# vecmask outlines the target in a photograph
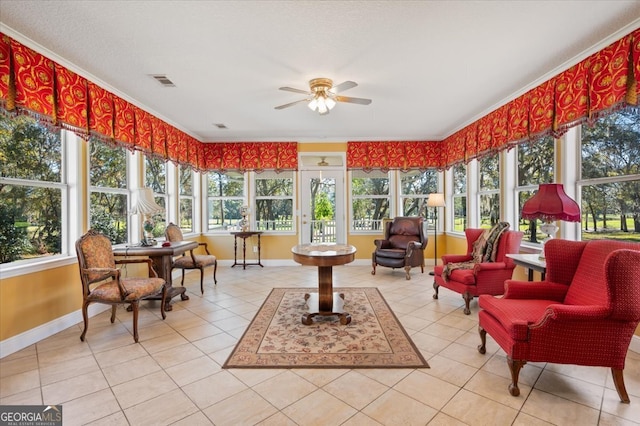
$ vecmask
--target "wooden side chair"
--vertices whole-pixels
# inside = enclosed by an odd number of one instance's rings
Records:
[[[213,266],[213,274],[214,284],[217,284],[216,274],[217,268],[217,258],[209,252],[207,243],[199,243],[199,246],[203,247],[207,255],[202,255],[194,254],[192,249],[173,260],[172,268],[178,268],[182,270],[182,276],[181,285],[184,286],[184,282],[185,270],[192,269],[200,269],[200,281],[201,293],[204,294],[204,287],[203,283],[204,277],[204,270],[206,267]],[[181,230],[177,225],[171,223],[166,227],[165,234],[166,240],[170,242],[179,242],[184,240]]]
[[[84,323],[84,329],[80,337],[83,342],[88,329],[88,306],[92,303],[100,303],[112,305],[111,324],[115,321],[117,304],[129,304],[133,313],[133,335],[135,343],[139,341],[138,330],[138,312],[140,300],[161,293],[163,298],[160,307],[162,319],[166,317],[164,310],[166,294],[165,280],[159,277],[153,268],[151,259],[127,259],[115,260],[112,250],[111,241],[104,235],[94,230],[90,230],[76,241],[75,246],[78,260],[83,292],[82,312]],[[149,278],[127,277],[121,277],[121,271],[115,265],[133,263],[148,263]]]

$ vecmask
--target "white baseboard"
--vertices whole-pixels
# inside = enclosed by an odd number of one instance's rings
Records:
[[[83,321],[81,309],[68,314],[24,332],[0,342],[0,358],[3,358],[68,328]],[[88,312],[90,318],[106,310],[112,309],[109,305],[99,304],[94,304],[89,306]]]

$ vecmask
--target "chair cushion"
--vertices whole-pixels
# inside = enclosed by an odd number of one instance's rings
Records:
[[[182,256],[175,259],[173,265],[174,267],[187,269],[200,268],[212,265],[216,263],[216,257],[212,255],[195,255],[195,266],[191,257],[192,256],[186,255],[187,256]]]
[[[128,293],[124,300],[129,301],[137,300],[147,296],[153,295],[159,292],[165,283],[164,279],[158,278],[122,278],[121,282],[123,286]],[[111,280],[93,289],[89,295],[88,300],[95,301],[120,302],[122,301],[118,286],[116,280]]]
[[[486,295],[479,296],[479,307],[483,309],[492,316],[503,326],[510,337],[516,340],[528,340],[528,325],[537,322],[543,315],[549,305],[557,304],[557,301],[547,300],[533,300],[507,299]]]
[[[401,259],[405,259],[404,258],[406,254],[406,251],[402,249],[378,249],[375,253],[377,258]]]
[[[461,283],[465,285],[476,285],[476,277],[475,273],[473,269],[456,269],[450,272],[448,279],[450,281],[455,281]]]

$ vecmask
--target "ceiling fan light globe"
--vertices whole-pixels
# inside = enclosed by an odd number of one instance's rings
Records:
[[[328,110],[326,103],[325,104],[324,100],[319,100],[318,103],[318,112],[321,114],[325,114]]]
[[[336,104],[335,100],[330,97],[328,97],[325,99],[325,103],[328,109],[331,110]]]
[[[309,102],[308,107],[313,111],[315,111],[317,107],[318,103],[317,99],[315,98]]]

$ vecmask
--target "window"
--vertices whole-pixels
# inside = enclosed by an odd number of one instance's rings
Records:
[[[191,168],[183,166],[179,166],[179,214],[179,227],[183,233],[195,232],[193,224],[195,200],[193,185],[194,180],[193,175],[194,174]]]
[[[155,214],[152,218],[154,225],[152,233],[154,237],[163,237],[166,226],[166,221],[168,204],[167,181],[167,163],[162,159],[154,157],[145,157],[145,186],[152,189],[155,201],[159,206],[163,208],[163,212]]]
[[[518,214],[519,216],[525,202],[534,195],[540,183],[551,183],[555,181],[554,158],[555,160],[554,139],[550,136],[546,136],[539,139],[523,144],[517,146],[517,177],[516,194],[518,202]],[[524,240],[533,243],[538,243],[542,241],[546,238],[546,234],[539,231],[537,220],[527,220],[519,217],[519,224],[518,229],[524,232]]]
[[[66,201],[68,188],[66,184],[64,151],[64,142],[59,131],[51,131],[26,115],[12,117],[0,116],[0,263],[10,263],[18,260],[40,258],[63,253],[63,241],[67,226],[63,205]]]
[[[128,242],[128,213],[127,209],[128,203],[127,176],[127,151],[122,147],[113,147],[92,139],[89,143],[89,174],[90,196],[90,227],[103,233],[115,244]]]
[[[236,227],[241,218],[240,211],[241,207],[245,204],[245,175],[237,172],[229,172],[224,174],[216,172],[211,172],[207,174],[207,230],[212,231],[221,231]]]
[[[255,219],[255,226],[258,231],[294,231],[293,227],[294,185],[293,172],[289,171],[285,172],[277,173],[270,171],[266,171],[255,175],[255,211],[253,215]]]
[[[640,241],[640,111],[631,109],[615,113],[600,119],[592,126],[582,126],[581,155],[581,207],[582,217],[581,236],[582,240],[599,239],[618,239],[634,241]]]
[[[426,207],[428,194],[437,192],[437,186],[438,180],[437,171],[433,170],[424,171],[414,170],[406,172],[400,172],[400,195],[401,215],[406,216],[418,216],[427,217]]]
[[[352,173],[351,184],[352,206],[352,214],[351,231],[376,231],[382,229],[382,219],[390,217],[391,202],[389,178],[389,174],[381,171],[372,171],[368,173],[361,170],[355,170],[350,173]]]
[[[490,228],[498,222],[500,217],[500,181],[499,158],[499,153],[484,157],[478,161],[478,187],[480,218],[480,228]]]
[[[453,167],[453,231],[463,232],[466,228],[467,220],[467,201],[466,164],[458,164]]]

